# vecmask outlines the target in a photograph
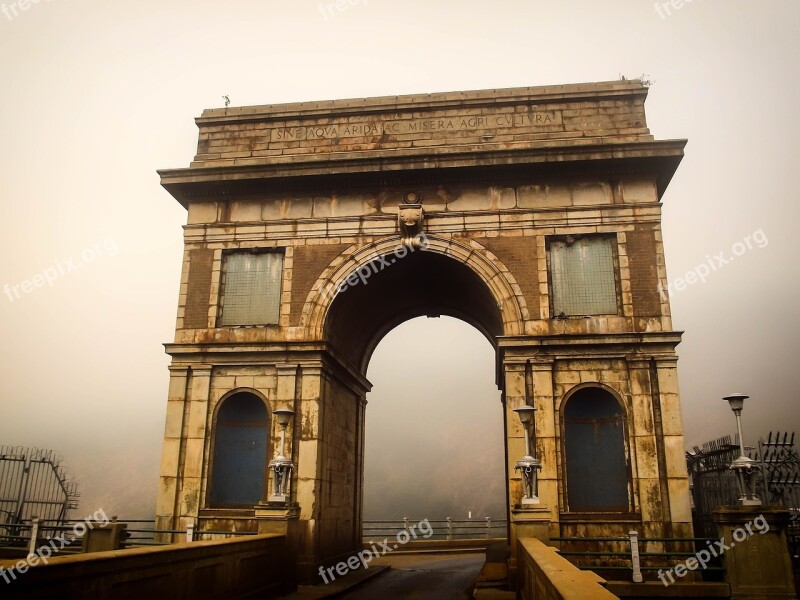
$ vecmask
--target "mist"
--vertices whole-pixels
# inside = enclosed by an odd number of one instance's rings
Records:
[[[196,115],[231,98],[231,106],[609,80],[642,76],[652,82],[646,107],[649,127],[656,139],[689,138],[686,155],[663,199],[663,230],[675,328],[686,332],[677,352],[687,447],[734,432],[734,417],[721,397],[733,391],[750,394],[743,416],[749,444],[772,429],[800,431],[797,403],[800,310],[798,304],[800,240],[793,230],[800,214],[796,168],[800,128],[797,116],[800,3],[782,1],[696,0],[666,14],[648,1],[588,2],[370,0],[327,14],[316,1],[266,2],[262,0],[111,3],[94,0],[52,0],[0,15],[0,248],[5,259],[0,264],[0,443],[51,448],[63,455],[83,494],[76,518],[99,509],[128,518],[153,516],[167,396],[168,360],[161,344],[173,340],[186,212],[160,185],[156,169],[188,166],[197,148]],[[492,511],[497,494],[499,408],[490,344],[469,326],[444,320],[411,322],[390,333],[375,353],[369,375],[375,384],[367,411],[366,503],[371,517],[463,517],[465,510]],[[720,253],[732,259],[694,283],[676,284]],[[736,254],[744,240],[759,230],[769,242]]]

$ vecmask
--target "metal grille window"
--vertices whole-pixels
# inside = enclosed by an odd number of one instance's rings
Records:
[[[283,264],[283,255],[275,252],[263,253],[238,252],[225,255],[223,269],[220,326],[275,324],[279,323],[282,268]]]
[[[618,304],[616,282],[616,271],[612,238],[600,236],[549,242],[548,259],[553,311],[554,316],[569,316],[618,314]]]

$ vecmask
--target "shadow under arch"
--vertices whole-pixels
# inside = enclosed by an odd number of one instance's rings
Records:
[[[490,260],[477,248],[457,241],[429,236],[426,249],[409,252],[401,258],[393,252],[402,245],[399,237],[395,236],[356,251],[344,260],[335,261],[319,280],[312,291],[314,305],[306,324],[320,338],[326,340],[364,374],[375,347],[386,334],[401,323],[420,316],[450,316],[466,322],[475,327],[497,348],[497,337],[520,334],[526,309],[514,291],[508,270],[497,261]],[[371,274],[332,297],[322,290],[336,290],[360,269]]]

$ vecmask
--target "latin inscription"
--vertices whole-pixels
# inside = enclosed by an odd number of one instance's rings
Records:
[[[508,113],[496,115],[399,120],[380,122],[365,122],[283,128],[272,129],[271,134],[271,141],[285,142],[303,140],[360,137],[370,137],[386,135],[405,135],[431,132],[506,129],[560,125],[562,121],[560,110],[523,113]]]

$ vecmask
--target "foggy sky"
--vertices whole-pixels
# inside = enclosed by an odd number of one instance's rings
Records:
[[[752,440],[772,428],[800,430],[796,391],[798,384],[798,199],[797,38],[800,4],[790,1],[693,0],[667,16],[648,1],[618,0],[611,2],[368,0],[325,15],[317,1],[238,0],[234,2],[54,0],[31,5],[10,19],[0,12],[0,250],[0,285],[15,285],[55,269],[59,278],[18,298],[0,295],[0,443],[51,447],[64,455],[83,490],[81,513],[101,508],[127,516],[144,516],[154,505],[168,378],[162,343],[173,339],[186,211],[159,186],[156,168],[187,167],[196,150],[197,132],[193,119],[229,95],[233,106],[310,100],[597,81],[644,75],[654,82],[646,105],[649,129],[659,139],[688,138],[687,154],[664,198],[664,236],[669,278],[674,280],[760,230],[767,240],[672,297],[675,328],[687,332],[678,350],[685,430],[689,446],[734,431],[733,417],[721,397],[732,390],[751,394],[744,414],[745,434]],[[368,429],[387,433],[367,462],[398,455],[408,440],[408,429],[386,427],[398,403],[453,433],[440,442],[443,471],[453,470],[452,456],[469,447],[482,407],[495,406],[488,389],[477,384],[458,388],[458,365],[411,393],[398,388],[402,352],[410,345],[456,353],[465,376],[491,371],[491,349],[482,337],[441,321],[429,329],[425,320],[389,336],[377,351],[369,375],[375,385],[368,411]],[[443,397],[456,398],[465,411],[455,420],[431,408]]]

